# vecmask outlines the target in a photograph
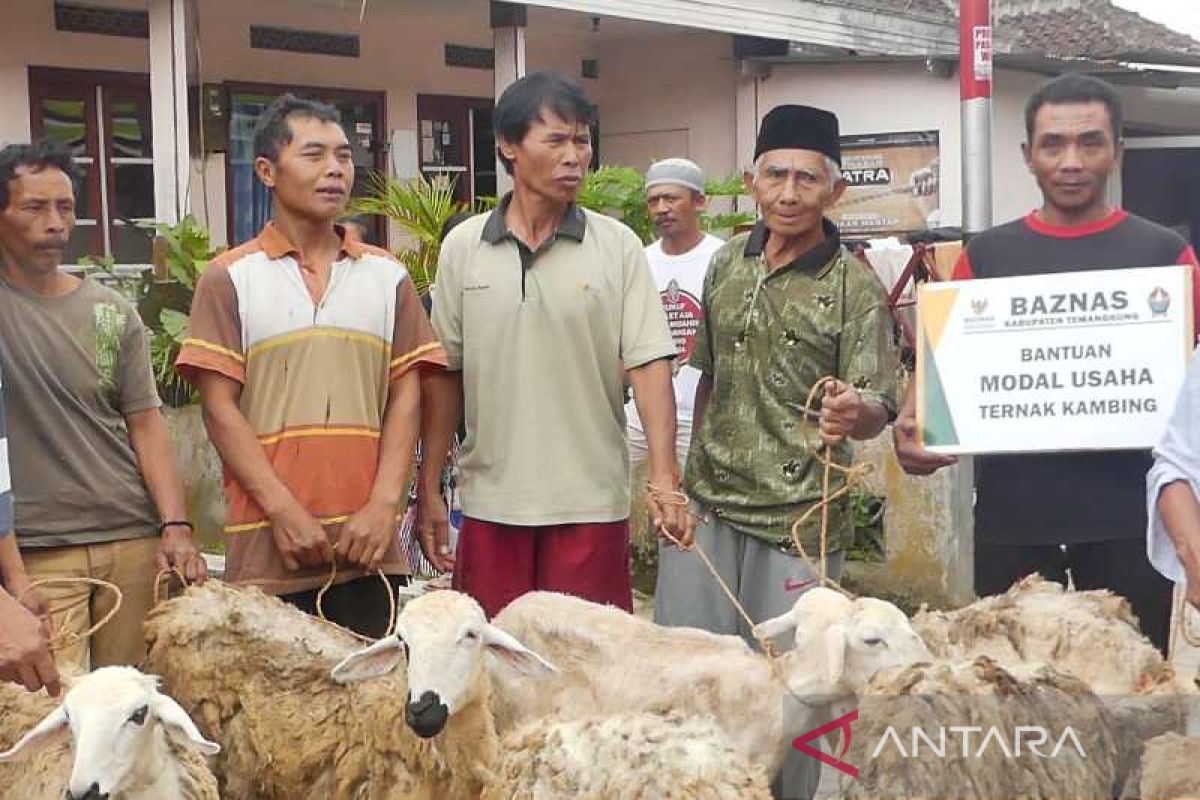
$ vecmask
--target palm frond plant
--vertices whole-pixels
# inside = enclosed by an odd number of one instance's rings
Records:
[[[579,206],[620,219],[634,231],[644,243],[651,243],[657,235],[646,205],[646,191],[644,175],[631,167],[605,166],[587,174],[577,200]],[[728,234],[739,226],[753,222],[753,215],[739,212],[715,213],[707,210],[701,216],[701,227],[706,231]],[[746,193],[740,176],[732,176],[726,179],[710,180],[706,183],[705,194],[710,201],[719,198],[735,198]]]
[[[373,173],[369,178],[367,194],[352,201],[348,209],[351,214],[381,215],[397,223],[414,241],[413,246],[399,251],[397,256],[407,268],[418,293],[424,295],[435,280],[443,228],[450,218],[467,207],[454,197],[454,180],[441,174],[429,179],[421,175],[411,180],[399,180],[380,173]]]

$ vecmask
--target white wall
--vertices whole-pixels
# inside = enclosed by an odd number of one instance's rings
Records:
[[[0,70],[0,109],[4,109],[4,113],[0,113],[0,146],[12,143],[28,141],[31,135],[29,109],[30,105],[28,86],[27,69],[22,66],[2,66]]]

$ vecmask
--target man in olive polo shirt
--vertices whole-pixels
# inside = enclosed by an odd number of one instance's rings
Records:
[[[574,202],[590,159],[593,108],[578,86],[552,73],[534,73],[511,85],[500,98],[494,116],[500,158],[513,177],[514,189],[493,212],[459,224],[442,244],[432,322],[448,356],[448,373],[426,378],[442,391],[427,391],[424,461],[418,487],[418,532],[425,554],[441,570],[453,565],[455,587],[476,597],[490,617],[523,593],[537,589],[559,591],[627,609],[631,607],[629,564],[629,471],[622,392],[626,368],[647,434],[651,482],[660,497],[679,489],[671,363],[676,351],[640,240],[619,221],[580,209]],[[439,478],[459,409],[465,406],[466,437],[461,450],[461,501],[465,520],[454,559],[450,557]],[[686,540],[689,519],[681,506],[652,502],[651,517]]]

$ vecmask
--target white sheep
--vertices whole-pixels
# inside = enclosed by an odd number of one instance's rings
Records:
[[[1006,594],[984,598],[958,610],[939,612],[921,611],[912,623],[938,658],[960,660],[986,656],[1011,671],[1046,665],[1083,681],[1103,700],[1116,720],[1122,784],[1127,796],[1136,796],[1143,745],[1163,733],[1185,731],[1196,690],[1194,682],[1178,674],[1141,632],[1126,600],[1105,590],[1073,591],[1034,575],[1017,582]]]
[[[541,800],[545,798],[571,798],[575,800],[638,800],[645,797],[660,800],[770,800],[771,794],[762,770],[749,764],[729,743],[711,718],[688,716],[678,711],[667,714],[624,714],[564,721],[534,720],[503,738],[501,759],[492,782],[486,788],[481,800]]]
[[[380,678],[346,687],[330,679],[331,669],[361,646],[352,636],[256,590],[239,590],[211,581],[157,607],[147,619],[148,663],[163,676],[164,683],[205,732],[223,745],[216,766],[225,800],[477,800],[499,755],[499,742],[489,704],[489,683],[483,669],[484,658],[499,669],[541,670],[550,668],[500,630],[490,627],[475,602],[454,592],[437,592],[406,604],[397,623],[414,651],[407,672],[391,670],[404,651],[393,636],[355,656],[356,667]],[[456,692],[440,691],[434,703],[426,693],[444,673],[454,673]]]
[[[859,698],[859,714],[845,761],[857,769],[857,778],[842,777],[842,800],[953,798],[957,800],[995,800],[1006,797],[1027,800],[1111,800],[1122,785],[1122,757],[1116,730],[1118,726],[1108,709],[1083,681],[1049,667],[1006,669],[984,656],[970,661],[924,663],[876,674]]]
[[[177,702],[158,691],[158,680],[129,667],[105,667],[69,681],[69,688],[60,705],[44,694],[30,694],[11,684],[0,684],[0,746],[12,745],[0,755],[0,784],[5,798],[25,800],[132,800],[217,800],[217,783],[202,756],[216,754],[220,747],[204,738]],[[13,743],[17,728],[25,734]]]
[[[498,728],[504,732],[532,719],[678,710],[714,718],[737,752],[775,777],[789,741],[823,720],[824,706],[836,699],[848,697],[878,669],[930,657],[901,611],[879,600],[852,601],[829,589],[813,589],[801,596],[791,611],[760,626],[764,636],[794,635],[797,647],[778,660],[788,688],[775,678],[768,660],[737,637],[716,635],[695,629],[662,627],[619,610],[557,593],[536,592],[517,599],[484,629],[490,637],[507,636],[507,645],[495,654],[542,675],[534,681],[514,670],[492,670],[493,707]],[[436,592],[409,603],[440,607],[442,613],[429,616],[429,629],[398,624],[396,633],[346,660],[333,671],[335,680],[362,680],[397,667],[408,648],[409,723],[417,732],[433,733],[453,715],[459,699],[475,681],[486,649],[462,647],[464,632],[485,624],[472,600],[450,592]]]
[[[913,625],[934,654],[942,658],[967,659],[983,654],[1004,665],[1050,664],[1087,682],[1098,695],[1107,696],[1153,693],[1195,695],[1195,684],[1176,675],[1173,668],[1140,632],[1127,601],[1105,590],[1069,591],[1057,583],[1032,575],[1017,583],[1005,594],[984,598],[957,610],[933,612],[923,610],[913,618]]]

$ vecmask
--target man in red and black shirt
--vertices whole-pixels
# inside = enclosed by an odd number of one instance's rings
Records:
[[[1000,593],[1032,571],[1065,583],[1068,569],[1077,589],[1106,588],[1128,599],[1145,633],[1162,651],[1167,648],[1172,586],[1149,565],[1145,544],[1145,475],[1152,461],[1148,450],[982,456],[976,460],[975,589],[982,596]],[[1068,73],[1041,86],[1026,104],[1027,143],[1022,147],[1026,162],[1044,196],[1041,209],[972,238],[954,270],[954,279],[1011,277],[1073,271],[1197,264],[1195,253],[1180,234],[1107,204],[1106,185],[1120,158],[1121,105],[1111,86],[1090,76]],[[924,450],[917,439],[914,403],[910,395],[894,430],[897,457],[909,474],[927,475],[956,460]]]

